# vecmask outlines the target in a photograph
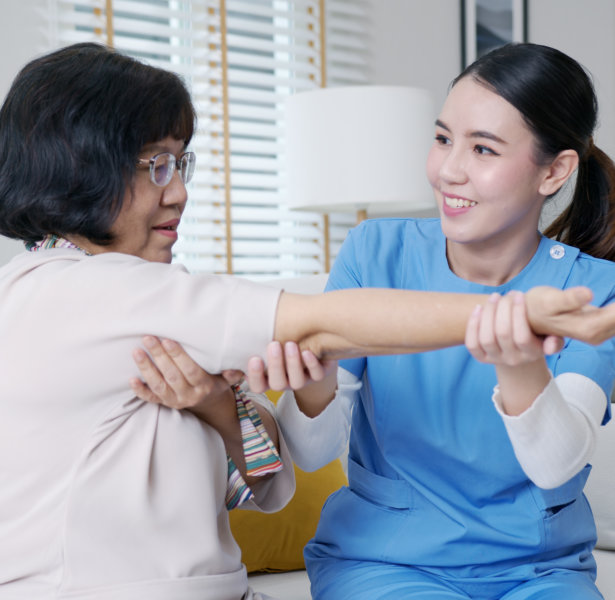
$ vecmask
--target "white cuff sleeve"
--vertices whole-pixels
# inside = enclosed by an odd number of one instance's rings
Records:
[[[528,409],[518,416],[506,415],[503,411],[499,386],[495,387],[492,399],[504,423],[519,463],[530,480],[539,487],[547,489],[560,486],[581,470],[589,461],[595,449],[598,429],[603,419],[607,400],[603,390],[591,379],[577,373],[563,373],[552,379]]]
[[[348,442],[352,407],[362,384],[352,373],[340,368],[337,375],[338,385],[335,397],[323,411],[315,417],[311,418],[302,413],[298,407],[292,390],[286,390],[276,405],[276,417],[288,445],[292,458],[299,467],[306,471],[313,471],[327,464],[344,453]]]

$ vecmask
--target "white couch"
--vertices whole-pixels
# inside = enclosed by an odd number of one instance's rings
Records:
[[[592,462],[593,468],[586,486],[586,494],[594,512],[598,533],[598,543],[594,554],[598,567],[597,585],[606,600],[615,600],[615,473],[612,465],[615,460],[615,426],[612,421],[606,426],[601,428],[596,453]],[[309,581],[305,571],[293,571],[285,573],[265,574],[254,574],[250,576],[250,584],[254,590],[270,595],[280,600],[310,600]],[[326,280],[326,275],[317,275],[310,277],[275,281],[274,284],[294,293],[317,293],[323,290]]]

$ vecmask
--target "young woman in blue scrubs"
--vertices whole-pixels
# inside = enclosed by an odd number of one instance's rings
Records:
[[[349,484],[327,499],[316,535],[306,547],[305,557],[315,600],[430,598],[441,600],[599,599],[592,550],[596,536],[591,510],[582,493],[598,427],[610,418],[609,398],[615,375],[615,351],[612,340],[594,347],[569,339],[561,351],[545,358],[541,341],[528,326],[522,293],[539,284],[565,289],[582,284],[594,290],[594,305],[602,306],[615,300],[614,165],[592,142],[598,107],[589,76],[573,59],[544,45],[520,44],[499,48],[472,64],[455,80],[438,119],[426,169],[440,210],[440,219],[387,219],[366,221],[349,234],[331,272],[327,289],[374,287],[489,294],[489,302],[474,311],[467,325],[466,345],[413,355],[360,358],[320,365],[311,354],[300,354],[294,344],[270,347],[268,384],[300,388],[283,396],[276,413],[297,464],[311,470],[335,459],[350,433]],[[537,230],[544,203],[578,170],[572,203],[543,236]],[[262,364],[256,360],[250,379],[263,383]]]
[[[288,392],[279,405],[278,417],[299,467],[315,468],[333,458],[343,443],[339,432],[350,429],[349,484],[331,496],[325,504],[317,533],[304,552],[315,600],[374,599],[598,599],[592,550],[597,537],[591,511],[583,493],[597,428],[610,418],[609,398],[615,372],[615,353],[612,340],[595,347],[571,340],[555,355],[543,357],[540,341],[528,328],[520,292],[544,283],[562,289],[581,284],[589,286],[599,307],[615,300],[615,240],[613,226],[613,164],[593,143],[597,104],[590,78],[574,60],[549,47],[526,44],[500,48],[476,61],[455,80],[436,123],[435,139],[427,160],[427,173],[436,197],[441,219],[390,219],[366,221],[350,233],[332,269],[327,288],[380,287],[491,294],[490,301],[470,317],[464,346],[413,355],[373,357],[341,361],[339,372],[295,392],[296,402]],[[542,206],[579,169],[572,203],[546,233],[557,240],[540,235],[538,224]],[[297,359],[292,347],[286,363],[290,378]],[[276,358],[270,355],[270,374]]]

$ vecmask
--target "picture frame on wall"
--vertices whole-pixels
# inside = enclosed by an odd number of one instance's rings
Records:
[[[470,64],[477,58],[495,48],[511,42],[524,42],[528,40],[527,0],[461,0],[461,40],[462,46],[461,51],[462,69]]]

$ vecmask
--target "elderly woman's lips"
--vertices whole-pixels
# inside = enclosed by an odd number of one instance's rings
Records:
[[[173,220],[159,224],[153,227],[154,230],[161,234],[173,239],[177,239],[177,226],[180,224],[178,219]]]

